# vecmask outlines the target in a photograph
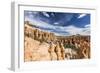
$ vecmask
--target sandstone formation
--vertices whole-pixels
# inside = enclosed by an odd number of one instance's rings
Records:
[[[32,25],[27,21],[26,23],[25,21],[24,34],[24,60],[25,62],[32,61],[40,61],[44,60],[42,61],[57,60],[73,59],[81,59],[85,58],[86,59],[90,58],[90,36],[72,35],[74,36],[57,36],[53,33],[44,31],[40,29],[38,29],[40,28],[34,25]]]
[[[25,62],[30,61],[40,61],[45,60],[43,61],[54,60],[64,60],[65,58],[64,48],[63,45],[58,44],[60,43],[54,43],[55,39],[56,39],[54,34],[53,33],[49,33],[44,31],[42,31],[37,28],[32,27],[28,22],[26,23],[25,24],[24,34],[25,36],[24,42],[25,40],[24,45],[24,60]]]

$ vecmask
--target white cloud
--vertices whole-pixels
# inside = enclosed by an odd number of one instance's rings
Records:
[[[91,24],[89,24],[85,25],[86,28],[91,26],[89,25]]]
[[[56,22],[54,24],[56,25],[60,23]]]
[[[78,18],[81,18],[87,15],[88,14],[80,14]]]
[[[28,13],[27,11],[25,16],[32,18],[34,18],[33,12],[29,11]]]
[[[42,12],[44,16],[49,17],[50,17],[48,13],[46,12]]]
[[[70,35],[74,35],[78,34],[83,35],[90,35],[90,27],[83,28],[79,28],[72,25],[69,26],[65,27],[64,26],[64,30],[70,34]]]
[[[79,34],[81,30],[81,29],[71,25],[71,26],[66,27],[65,31],[69,32],[71,35]]]
[[[26,17],[25,16],[25,21],[29,21],[34,25],[45,28],[49,28],[54,29],[54,26],[47,23],[39,20],[33,19]]]
[[[27,17],[26,16],[25,21],[30,21],[32,24],[37,26],[40,27],[45,28],[43,29],[49,32],[53,32],[57,35],[69,35],[67,34],[71,35],[75,35],[77,34],[84,35],[90,35],[90,24],[87,25],[83,28],[76,27],[72,25],[63,27],[64,26],[55,26],[47,23],[39,20],[39,21],[35,19],[31,19]],[[52,30],[47,30],[47,29],[51,29]],[[60,33],[61,30],[62,33]],[[56,31],[55,32],[55,30],[56,30]],[[63,34],[63,32],[64,32],[64,33]]]

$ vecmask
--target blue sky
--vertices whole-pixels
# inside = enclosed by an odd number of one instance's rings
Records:
[[[29,11],[24,11],[24,15],[25,21],[30,21],[30,23],[32,23],[34,25],[38,26],[39,28],[40,29],[45,31],[52,32],[59,36],[66,36],[79,34],[84,35],[90,35],[90,14],[82,13],[68,13],[54,12],[43,12]]]

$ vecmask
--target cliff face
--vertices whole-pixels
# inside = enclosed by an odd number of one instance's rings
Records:
[[[73,59],[77,59],[90,58],[90,36],[83,36],[79,35],[69,36],[57,36],[53,33],[48,32],[40,30],[39,27],[34,26],[28,23],[25,23],[24,36],[25,37],[24,42],[24,60],[25,62],[30,61],[40,61],[45,60],[43,61],[54,60],[58,60]]]
[[[63,60],[65,57],[64,49],[63,45],[58,44],[60,43],[56,44],[55,44],[52,42],[50,41],[54,41],[56,39],[54,34],[52,33],[45,32],[31,26],[27,24],[25,24],[25,28],[24,33],[25,38],[24,41],[25,41],[24,44],[24,59],[25,63],[27,61],[37,61],[46,60],[44,61],[51,60]]]

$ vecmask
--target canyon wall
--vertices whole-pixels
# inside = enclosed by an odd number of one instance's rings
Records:
[[[28,22],[25,22],[24,33],[24,38],[25,36],[24,43],[24,60],[25,62],[30,61],[40,61],[45,60],[43,61],[58,60],[73,59],[81,59],[85,58],[86,59],[90,58],[90,36],[72,35],[74,36],[57,36],[53,33],[44,31],[40,29],[39,28],[39,27],[32,25]]]
[[[58,43],[54,43],[54,42],[56,39],[55,35],[52,33],[45,32],[33,27],[28,24],[25,24],[24,35],[25,36],[24,43],[24,60],[25,62],[30,61],[38,61],[45,60],[43,61],[54,60],[64,60],[65,58],[64,48],[62,44]]]

